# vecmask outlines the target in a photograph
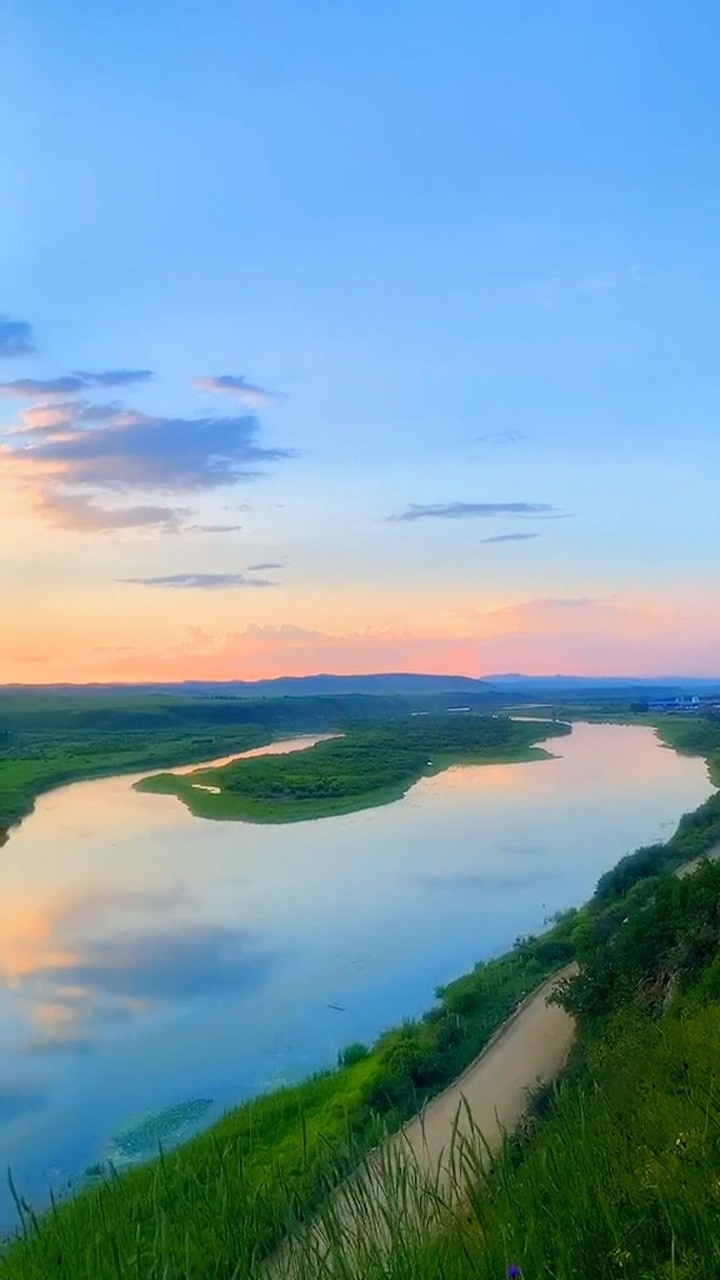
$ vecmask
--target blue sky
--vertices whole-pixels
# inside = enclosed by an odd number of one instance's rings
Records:
[[[100,5],[38,1],[8,6],[0,107],[7,128],[0,163],[5,199],[0,210],[1,314],[30,324],[36,354],[3,356],[0,382],[45,381],[82,371],[151,370],[155,377],[106,388],[92,382],[64,397],[41,388],[0,398],[8,495],[1,564],[13,601],[13,628],[2,653],[8,679],[124,678],[395,667],[620,671],[720,671],[716,576],[718,431],[717,320],[720,274],[716,47],[720,17],[710,4],[576,3],[513,6],[470,3],[182,3]],[[12,432],[44,403],[69,405],[78,442]],[[224,485],[203,482],[204,463],[238,429],[246,451]],[[79,470],[77,451],[117,427],[126,456]],[[79,403],[139,414],[128,435],[124,419],[80,419]],[[239,378],[270,396],[214,391],[194,379]],[[247,590],[251,563],[283,564],[263,590]],[[47,645],[40,613],[58,623]],[[392,520],[412,508],[429,508],[420,519]],[[159,509],[174,512],[164,527],[149,517]],[[216,424],[188,442],[198,420]],[[262,458],[251,468],[247,442]]]

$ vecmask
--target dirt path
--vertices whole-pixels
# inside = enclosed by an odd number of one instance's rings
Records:
[[[391,1247],[392,1219],[413,1214],[413,1185],[429,1180],[452,1201],[458,1188],[451,1167],[469,1144],[482,1157],[478,1131],[490,1152],[498,1149],[504,1132],[512,1131],[527,1108],[529,1094],[539,1085],[554,1079],[565,1065],[575,1036],[575,1021],[559,1007],[548,1004],[548,998],[560,979],[577,971],[574,963],[543,983],[522,1002],[473,1063],[445,1091],[429,1102],[424,1111],[367,1158],[361,1169],[333,1199],[329,1213],[335,1227],[328,1228],[326,1218],[316,1220],[304,1234],[278,1251],[269,1261],[264,1272],[268,1279],[305,1280],[308,1275],[335,1275],[329,1262],[329,1236],[341,1235],[346,1264],[353,1253],[358,1237],[372,1238],[385,1249]],[[396,1180],[388,1172],[401,1164],[411,1172],[401,1208],[388,1202],[386,1189]]]
[[[675,874],[678,878],[682,878],[691,873],[705,860],[716,860],[720,859],[720,844],[714,846],[701,855],[689,862],[683,864],[676,870]]]
[[[367,1159],[359,1173],[335,1199],[332,1216],[339,1228],[351,1255],[358,1221],[367,1232],[369,1216],[376,1221],[376,1239],[389,1245],[388,1224],[391,1214],[383,1188],[387,1183],[387,1171],[405,1160],[416,1176],[432,1181],[442,1193],[451,1192],[453,1153],[466,1142],[478,1150],[478,1133],[491,1153],[499,1148],[504,1134],[513,1131],[527,1109],[529,1096],[535,1088],[556,1078],[565,1066],[575,1037],[575,1021],[562,1009],[547,1002],[558,981],[578,971],[573,963],[543,983],[522,1002],[481,1053],[452,1084]],[[270,1260],[267,1276],[306,1277],[309,1273],[298,1261],[304,1254],[306,1266],[309,1254],[318,1262],[329,1255],[326,1228],[317,1221],[305,1236],[298,1252],[287,1245]],[[720,844],[676,870],[677,877],[691,873],[703,860],[720,858]]]
[[[479,1057],[445,1091],[429,1102],[424,1111],[390,1139],[389,1146],[409,1153],[425,1174],[433,1176],[443,1167],[443,1158],[454,1135],[470,1139],[479,1130],[491,1150],[497,1149],[504,1132],[514,1128],[527,1108],[528,1095],[534,1088],[555,1078],[566,1063],[575,1035],[575,1021],[561,1008],[548,1004],[548,998],[560,978],[576,973],[576,965],[571,965],[538,987],[519,1007],[491,1040]]]
[[[575,1035],[575,1022],[563,1009],[547,1003],[548,997],[560,978],[577,972],[577,965],[571,965],[536,989],[503,1025],[480,1055],[453,1084],[429,1103],[422,1114],[411,1121],[389,1141],[389,1147],[409,1152],[427,1174],[433,1176],[443,1164],[443,1156],[456,1130],[460,1137],[471,1137],[473,1128],[480,1131],[491,1150],[497,1149],[503,1133],[516,1126],[527,1106],[528,1093],[535,1087],[556,1077],[566,1063]],[[681,878],[689,874],[705,859],[720,859],[720,845],[716,845],[701,856],[683,865],[674,873]]]

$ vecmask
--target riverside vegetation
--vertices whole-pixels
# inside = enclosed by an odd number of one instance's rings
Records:
[[[193,694],[154,690],[86,689],[0,689],[0,845],[9,828],[29,813],[38,793],[75,780],[189,763],[265,745],[276,738],[298,733],[337,732],[369,721],[375,724],[408,717],[412,710],[442,711],[457,699],[453,693],[309,695],[257,698],[233,696],[222,689]],[[487,700],[486,695],[466,695],[481,708]]]
[[[220,687],[193,693],[174,690],[105,688],[0,689],[0,845],[11,827],[30,812],[38,793],[73,781],[117,773],[169,768],[262,746],[280,737],[311,733],[341,733],[354,726],[390,724],[420,712],[436,715],[445,712],[458,701],[456,692],[306,694],[266,697],[236,696]],[[665,740],[695,731],[697,723],[636,714],[631,701],[597,699],[592,702],[566,700],[546,709],[548,719],[609,719],[660,726]],[[502,710],[503,702],[519,702],[517,693],[509,699],[496,692],[462,693],[462,700],[476,712]],[[236,801],[261,811],[267,798],[247,796]],[[397,779],[390,781],[391,799],[402,793]],[[201,804],[197,791],[192,801],[197,809]],[[342,812],[342,803],[336,796],[337,811]]]
[[[720,1038],[720,866],[706,863],[682,880],[669,872],[715,848],[720,840],[720,796],[715,795],[681,822],[671,841],[632,853],[602,878],[590,904],[566,913],[541,937],[520,939],[511,952],[439,990],[437,1004],[425,1017],[386,1034],[372,1048],[349,1046],[337,1069],[239,1107],[206,1133],[146,1166],[86,1191],[37,1220],[19,1198],[21,1235],[5,1249],[0,1275],[11,1280],[94,1280],[98,1276],[169,1280],[227,1280],[262,1274],[266,1258],[312,1214],[326,1213],[332,1249],[327,1265],[312,1257],[299,1264],[307,1277],[335,1276],[368,1280],[490,1280],[517,1266],[528,1280],[629,1277],[682,1280],[720,1273],[720,1238],[714,1229],[720,1210],[720,1096],[715,1075]],[[339,1228],[332,1232],[332,1190],[379,1140],[464,1069],[530,988],[572,959],[580,960],[581,977],[566,985],[562,998],[580,1020],[577,1056],[565,1080],[538,1100],[533,1115],[487,1170],[467,1156],[462,1173],[467,1209],[461,1214],[429,1187],[421,1218],[408,1212],[403,1170],[388,1171],[389,1245],[358,1241],[349,1257]],[[720,723],[700,727],[708,755],[720,750]]]
[[[518,721],[502,716],[424,714],[378,726],[353,727],[345,735],[293,753],[239,760],[220,767],[197,770],[188,775],[160,774],[136,784],[140,790],[177,795],[195,815],[210,818],[279,822],[331,816],[383,804],[400,798],[421,776],[442,771],[456,763],[504,763],[548,758],[548,753],[534,744],[538,741],[570,732],[569,725],[557,722]]]

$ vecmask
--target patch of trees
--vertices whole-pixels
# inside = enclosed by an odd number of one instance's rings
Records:
[[[403,788],[442,760],[510,754],[525,748],[542,737],[567,731],[565,726],[515,721],[504,717],[457,715],[415,717],[391,724],[349,731],[345,737],[321,743],[305,751],[239,761],[220,769],[215,777],[223,790],[235,795],[272,802],[292,802],[362,796],[390,788]]]
[[[567,983],[562,999],[568,1010],[590,1021],[609,1014],[625,1003],[639,1003],[651,1011],[662,1009],[674,991],[683,991],[704,980],[715,982],[720,993],[720,862],[707,860],[693,874],[682,877],[667,875],[638,881],[621,898],[594,905],[574,935],[582,973]]]

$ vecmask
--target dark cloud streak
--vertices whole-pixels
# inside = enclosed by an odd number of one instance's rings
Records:
[[[97,387],[106,388],[118,388],[131,386],[146,382],[154,376],[150,370],[113,370],[94,373],[81,371],[55,378],[45,379],[23,378],[0,383],[0,395],[13,398],[31,398],[39,396],[74,395]]]
[[[144,578],[138,577],[119,579],[125,583],[150,587],[156,587],[172,589],[195,589],[208,590],[229,589],[241,587],[258,588],[272,587],[276,584],[267,579],[248,578],[242,573],[179,573],[181,574],[164,575]]]
[[[503,543],[521,541],[535,539],[541,537],[540,533],[534,532],[532,533],[510,533],[497,535],[485,538],[481,540],[483,544]]]
[[[402,513],[388,517],[391,522],[412,522],[424,519],[438,519],[451,520],[477,518],[493,519],[508,516],[530,517],[546,517],[560,514],[552,505],[545,503],[511,502],[454,502],[441,504],[412,504]]]
[[[76,371],[76,376],[82,379],[85,385],[89,387],[96,386],[106,388],[134,386],[140,383],[145,383],[153,379],[154,373],[150,370],[126,370],[122,369],[94,373],[83,371]]]
[[[218,534],[239,531],[244,527],[240,524],[220,525],[195,525],[190,526],[190,530],[210,534]]]

